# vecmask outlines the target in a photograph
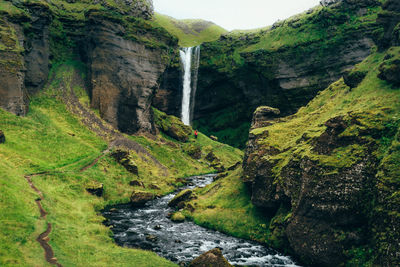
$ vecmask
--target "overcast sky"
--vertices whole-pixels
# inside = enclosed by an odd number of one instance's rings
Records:
[[[178,19],[197,18],[211,21],[223,27],[228,30],[239,29],[252,29],[271,25],[279,19],[282,20],[307,10],[312,7],[319,5],[320,0],[153,0],[155,11]]]

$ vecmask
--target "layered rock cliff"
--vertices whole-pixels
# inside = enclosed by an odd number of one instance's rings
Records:
[[[0,99],[2,108],[19,115],[24,115],[28,109],[29,95],[38,92],[46,82],[51,64],[58,64],[71,59],[78,59],[87,64],[87,81],[92,101],[92,107],[97,108],[103,118],[122,131],[132,133],[139,131],[154,132],[151,103],[165,70],[175,56],[177,45],[177,39],[161,28],[149,21],[154,13],[151,1],[143,0],[117,2],[104,1],[99,3],[76,2],[63,4],[56,2],[37,1],[33,4],[29,2],[0,2],[5,7],[2,12],[1,48],[1,67]]]
[[[399,96],[398,84],[381,74],[389,69],[397,69],[400,64],[399,46],[374,53],[348,73],[345,80],[340,79],[321,92],[306,106],[302,108],[294,115],[283,118],[277,118],[270,108],[258,108],[255,114],[244,161],[244,181],[251,188],[252,202],[257,206],[263,208],[266,215],[273,217],[270,225],[271,239],[279,239],[280,247],[291,250],[305,262],[315,266],[340,266],[345,264],[359,266],[374,264],[378,266],[396,266],[400,264],[400,230],[399,203],[400,173],[398,172],[400,107],[397,100]],[[379,17],[377,26],[388,40],[385,44],[396,44],[397,32],[387,23],[382,24],[378,22],[390,7],[396,6],[397,1],[388,1]],[[392,16],[390,20],[396,18],[400,20],[400,16]]]
[[[198,87],[196,98],[194,125],[206,133],[217,135],[219,139],[230,144],[243,147],[247,138],[247,131],[252,114],[259,105],[266,105],[281,109],[282,116],[292,114],[311,100],[316,94],[341,77],[345,71],[363,60],[370,54],[373,43],[373,34],[377,27],[375,23],[377,14],[380,9],[380,1],[339,1],[338,3],[325,7],[318,7],[298,16],[276,23],[271,27],[259,31],[247,33],[234,32],[223,36],[217,41],[202,44],[202,53],[200,63]]]

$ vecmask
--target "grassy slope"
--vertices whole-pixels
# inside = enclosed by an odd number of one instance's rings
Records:
[[[329,119],[341,115],[346,116],[350,113],[357,114],[361,127],[380,129],[398,127],[400,122],[400,91],[377,77],[379,67],[385,57],[385,53],[374,53],[355,68],[362,71],[368,71],[366,78],[357,88],[351,89],[340,80],[322,92],[305,107],[301,108],[295,115],[282,119],[281,122],[268,127],[253,130],[253,134],[261,134],[266,131],[270,133],[259,145],[275,147],[282,151],[288,151],[271,157],[281,162],[273,170],[279,184],[280,170],[294,157],[302,157],[307,156],[324,164],[338,169],[344,166],[350,166],[366,154],[365,147],[354,145],[337,149],[330,155],[318,155],[311,152],[312,145],[308,142],[298,142],[302,136],[317,137],[325,131],[324,123]],[[250,197],[240,179],[240,171],[237,171],[198,192],[200,198],[192,202],[197,207],[193,214],[187,213],[196,222],[230,234],[264,241],[272,245],[279,245],[280,240],[270,233],[268,227],[271,218],[262,218],[250,203]],[[380,148],[375,156],[382,161],[377,178],[379,182],[378,186],[382,192],[389,191],[388,207],[377,206],[376,211],[386,216],[398,216],[393,211],[399,201],[399,191],[390,189],[390,185],[399,184],[399,173],[395,163],[399,156],[398,149],[398,136],[388,138],[384,136],[377,141]],[[352,127],[345,131],[342,135],[352,135],[357,134],[357,129]],[[391,233],[379,232],[381,240],[390,240]],[[364,252],[360,251],[353,252],[355,257],[363,257]],[[400,47],[391,49],[399,55]],[[227,201],[227,199],[235,199],[235,201]],[[358,258],[352,263],[357,264]]]
[[[103,157],[96,165],[84,172],[78,172],[81,168],[94,160],[107,146],[106,142],[82,125],[79,119],[70,113],[60,99],[57,89],[61,81],[68,79],[76,64],[59,65],[53,72],[55,76],[45,93],[32,99],[28,117],[17,117],[0,109],[0,127],[4,132],[7,139],[5,144],[0,145],[0,259],[0,266],[46,266],[43,255],[43,251],[35,239],[45,228],[46,222],[53,223],[53,230],[50,236],[50,242],[60,263],[67,266],[173,266],[169,262],[150,252],[118,247],[113,243],[110,230],[101,224],[102,218],[97,212],[107,204],[127,202],[133,189],[128,182],[138,178],[129,173],[109,156]],[[155,140],[141,136],[133,136],[132,138],[145,145],[153,156],[168,167],[169,176],[165,177],[160,169],[142,155],[133,154],[139,167],[139,177],[146,185],[156,184],[161,188],[152,192],[161,195],[173,190],[176,178],[213,171],[204,161],[198,162],[181,151],[181,143],[171,140],[175,148],[165,145],[159,135]],[[53,175],[33,176],[33,182],[44,194],[43,207],[49,214],[45,220],[39,219],[39,211],[34,201],[37,197],[24,178],[24,174],[39,172],[53,170]],[[197,142],[204,146],[211,146],[216,150],[223,148],[227,165],[240,159],[241,152],[210,140],[201,135]],[[93,182],[103,183],[105,192],[103,199],[95,197],[85,192],[85,185]],[[81,98],[86,99],[81,88],[73,88],[81,93]],[[230,152],[232,157],[225,155]]]
[[[188,47],[195,46],[199,45],[204,42],[209,42],[217,40],[222,34],[228,32],[221,27],[216,25],[213,23],[201,20],[178,20],[168,16],[156,13],[154,17],[154,24],[160,26],[164,28],[172,35],[179,39],[179,45],[182,47]],[[200,26],[201,31],[199,32],[195,30],[196,25]]]

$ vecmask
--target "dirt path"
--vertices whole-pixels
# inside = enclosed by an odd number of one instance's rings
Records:
[[[50,234],[52,229],[52,225],[51,223],[47,223],[47,227],[46,231],[40,234],[36,239],[42,247],[44,249],[46,261],[50,263],[59,267],[63,267],[62,266],[59,262],[58,264],[57,258],[55,258],[53,249],[52,248],[48,242],[50,241],[49,234]],[[37,203],[40,213],[40,217],[41,219],[45,219],[47,214],[48,214],[44,209],[41,204],[41,202],[44,198],[43,193],[36,187],[32,181],[31,177],[36,176],[47,174],[47,172],[40,172],[42,173],[38,173],[24,176],[30,186],[39,196],[35,201]]]

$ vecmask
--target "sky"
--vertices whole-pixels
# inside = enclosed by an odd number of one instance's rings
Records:
[[[253,29],[268,26],[279,20],[285,19],[291,16],[307,10],[315,6],[319,5],[320,0],[153,0],[154,7],[156,12],[170,16],[179,19],[202,19],[211,21],[224,28],[230,31],[236,29]]]

